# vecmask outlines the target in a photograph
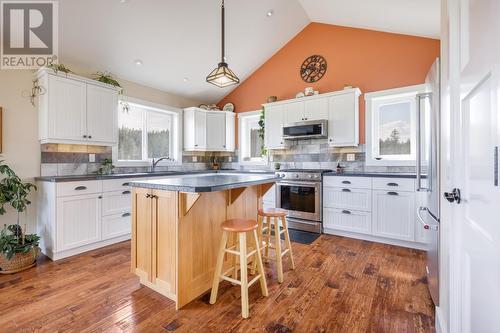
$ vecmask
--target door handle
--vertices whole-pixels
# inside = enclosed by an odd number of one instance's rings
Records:
[[[455,188],[450,192],[444,192],[444,197],[451,203],[455,202],[458,204],[462,203],[461,202],[461,194],[460,189],[456,188]]]
[[[496,146],[494,148],[494,186],[498,187],[499,185],[499,159],[498,161],[499,155],[499,148],[500,147]]]

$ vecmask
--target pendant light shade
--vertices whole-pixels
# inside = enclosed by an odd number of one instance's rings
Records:
[[[222,0],[221,12],[222,28],[222,39],[221,46],[222,52],[221,61],[215,69],[207,76],[206,81],[217,86],[218,87],[222,88],[236,84],[240,82],[239,78],[236,75],[228,66],[228,65],[225,61],[225,15],[224,0]]]

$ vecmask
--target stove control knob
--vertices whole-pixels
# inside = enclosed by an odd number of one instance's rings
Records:
[[[285,178],[286,177],[285,173],[281,173],[280,176],[280,177]]]
[[[308,175],[309,180],[310,179],[313,178],[313,175]],[[315,175],[314,177],[316,177]]]
[[[299,178],[299,174],[295,174],[295,178]]]
[[[315,176],[314,174],[314,178],[318,179],[319,177],[320,176],[316,174]]]

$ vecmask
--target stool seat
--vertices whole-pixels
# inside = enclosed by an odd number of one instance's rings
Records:
[[[259,209],[258,211],[258,215],[266,217],[286,217],[287,213],[285,210],[278,208],[268,208],[266,209]]]
[[[226,231],[231,232],[246,232],[251,231],[257,229],[258,225],[257,221],[249,219],[231,219],[225,221],[221,224],[221,228]]]

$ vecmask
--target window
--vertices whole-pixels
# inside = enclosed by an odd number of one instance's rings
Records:
[[[247,112],[238,114],[239,122],[239,133],[240,155],[240,164],[267,164],[267,160],[263,154],[264,141],[260,134],[260,127],[259,122],[261,115],[261,111],[257,111],[253,112]]]
[[[121,101],[118,110],[118,147],[115,148],[114,155],[116,164],[121,165],[144,165],[149,164],[152,158],[168,157],[175,161],[180,161],[181,155],[179,141],[179,123],[180,111],[164,106],[154,106],[150,103],[137,101],[131,102],[129,101],[125,102]]]
[[[376,92],[365,94],[366,106],[367,153],[366,164],[369,165],[392,166],[408,166],[415,165],[416,153],[416,126],[417,114],[416,95],[423,92],[425,87],[424,85],[419,85]]]

